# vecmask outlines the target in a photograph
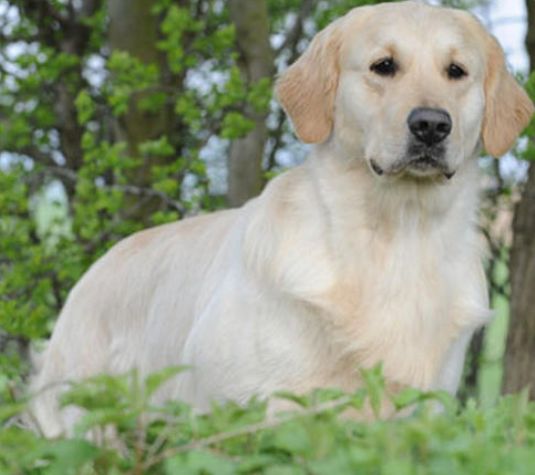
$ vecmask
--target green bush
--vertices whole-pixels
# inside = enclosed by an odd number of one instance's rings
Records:
[[[471,400],[461,409],[454,398],[442,392],[426,393],[409,388],[396,396],[387,396],[382,389],[382,379],[378,368],[364,373],[365,386],[354,394],[345,394],[338,390],[318,390],[306,396],[283,394],[277,396],[293,401],[299,409],[266,418],[266,402],[252,400],[244,407],[234,404],[214,405],[210,414],[197,414],[186,404],[176,401],[154,406],[149,399],[167,379],[176,375],[180,369],[171,368],[141,381],[134,372],[119,377],[99,376],[73,387],[63,398],[63,404],[73,404],[86,410],[77,426],[74,437],[47,440],[23,428],[4,422],[24,409],[20,403],[5,404],[0,411],[0,421],[5,423],[0,431],[0,474],[142,474],[319,474],[390,474],[394,475],[415,474],[531,474],[535,465],[535,403],[529,403],[525,394],[504,398],[493,408],[483,410]],[[359,422],[343,416],[349,409],[357,413],[380,405],[382,400],[388,400],[400,411],[411,407],[412,415],[386,421],[376,417],[372,422]],[[442,412],[436,413],[437,404],[442,406]],[[99,445],[89,440],[100,440]]]

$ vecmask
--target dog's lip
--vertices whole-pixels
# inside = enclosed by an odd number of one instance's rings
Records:
[[[372,169],[376,174],[380,176],[383,175],[384,171],[373,158],[370,161],[370,165]]]
[[[412,159],[407,163],[406,168],[410,167],[411,168],[415,168],[420,170],[424,170],[433,168],[438,169],[443,169],[444,165],[438,160],[430,155],[425,154]]]
[[[443,161],[439,160],[428,154],[424,154],[407,160],[406,158],[395,164],[388,169],[381,167],[376,160],[370,158],[369,164],[374,173],[379,176],[400,176],[407,175],[419,178],[434,177],[438,175],[442,175],[449,180],[455,175],[456,171],[450,169]]]

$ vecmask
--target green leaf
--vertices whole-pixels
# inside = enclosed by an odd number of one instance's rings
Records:
[[[26,406],[25,402],[15,402],[17,403],[3,404],[0,408],[0,423],[4,423],[11,418],[20,414],[25,410]]]
[[[78,122],[82,125],[86,124],[92,117],[95,111],[95,107],[92,99],[90,95],[87,90],[81,90],[76,98],[75,103],[77,109],[78,117]]]
[[[261,113],[266,113],[269,109],[270,102],[272,95],[272,82],[270,78],[263,78],[252,86],[247,96],[247,100],[253,107],[256,112]]]
[[[235,139],[241,137],[245,135],[254,128],[254,121],[247,118],[242,114],[237,112],[229,112],[223,119],[221,135],[223,138],[230,139]]]
[[[164,464],[166,474],[173,475],[234,475],[236,472],[236,463],[207,451],[201,451],[195,450],[184,454],[176,455],[166,460]]]
[[[309,473],[302,468],[298,466],[292,465],[288,465],[276,464],[269,467],[264,471],[264,475],[305,475]]]
[[[34,458],[38,458],[42,457],[49,460],[45,473],[48,475],[66,475],[79,473],[79,469],[86,463],[95,459],[99,454],[99,450],[87,441],[82,439],[66,439],[57,441],[51,443],[39,452],[32,454]]]
[[[158,372],[152,373],[145,379],[145,390],[146,396],[150,396],[159,388],[175,376],[189,369],[189,366],[173,366],[164,369]]]
[[[421,400],[422,396],[422,391],[412,388],[405,388],[400,392],[396,394],[393,398],[394,406],[399,410],[416,403]]]
[[[372,409],[376,417],[379,417],[380,411],[385,389],[385,384],[382,372],[382,365],[378,365],[373,368],[368,370],[361,370],[361,374],[365,385]]]
[[[303,455],[309,452],[311,448],[311,441],[308,432],[300,421],[293,421],[284,424],[276,430],[270,443],[270,446],[279,449],[281,449],[290,453]]]
[[[310,407],[311,403],[310,398],[306,395],[300,395],[287,391],[277,391],[274,395],[274,397],[294,402],[298,406],[306,408]]]
[[[140,152],[144,155],[148,156],[169,157],[174,156],[176,153],[174,147],[170,144],[167,136],[163,136],[157,139],[146,141],[139,145]]]

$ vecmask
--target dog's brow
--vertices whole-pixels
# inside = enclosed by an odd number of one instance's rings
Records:
[[[377,44],[375,48],[371,52],[371,59],[376,60],[388,57],[397,59],[399,56],[399,51],[396,45],[393,41],[389,41],[391,42],[381,44],[381,43]]]

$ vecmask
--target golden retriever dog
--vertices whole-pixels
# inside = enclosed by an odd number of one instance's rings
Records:
[[[136,367],[142,376],[173,364],[191,367],[165,386],[158,397],[183,399],[202,411],[209,410],[212,401],[246,401],[254,394],[264,398],[281,389],[302,393],[320,387],[337,387],[352,391],[360,386],[359,368],[369,368],[381,362],[386,382],[390,388],[410,387],[457,391],[470,334],[488,318],[489,310],[480,239],[476,230],[479,174],[477,158],[481,148],[497,158],[507,152],[534,112],[531,101],[506,68],[503,51],[495,39],[467,12],[409,1],[356,8],[318,33],[302,56],[281,75],[276,86],[277,95],[302,142],[315,144],[306,163],[272,180],[261,195],[241,207],[146,230],[121,241],[91,267],[69,295],[32,386],[38,393],[32,411],[48,436],[70,430],[77,417],[74,411],[57,407],[58,382],[78,380],[100,373],[121,373]]]

